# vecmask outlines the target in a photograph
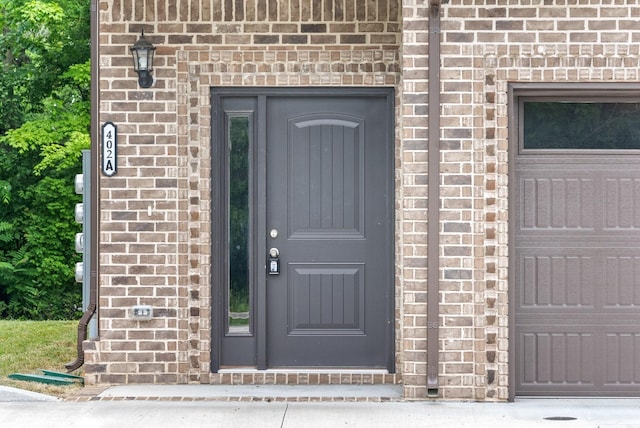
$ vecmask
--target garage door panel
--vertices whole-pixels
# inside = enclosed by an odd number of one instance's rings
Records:
[[[545,395],[551,393],[559,395],[607,395],[612,393],[622,395],[636,395],[640,384],[640,334],[634,331],[635,327],[620,325],[612,326],[585,325],[581,327],[554,324],[544,327],[523,326],[517,339],[518,365],[519,369],[517,389],[523,393],[534,395]]]
[[[539,331],[523,332],[519,339],[521,346],[519,354],[520,358],[520,365],[523,369],[522,386],[529,385],[534,386],[571,383],[575,385],[594,385],[593,362],[596,337],[593,333],[584,331],[564,332],[550,325],[549,330],[544,332]]]
[[[543,307],[547,308],[558,307],[566,308],[567,306],[578,307],[594,307],[596,300],[595,292],[598,279],[596,269],[597,265],[592,257],[579,253],[584,252],[578,249],[571,250],[567,249],[562,253],[548,254],[548,249],[537,249],[544,254],[536,254],[534,250],[520,255],[519,265],[521,268],[519,272],[519,281],[522,285],[517,301],[520,308],[534,307],[538,308]]]
[[[518,260],[518,281],[521,285],[516,292],[516,303],[519,310],[525,312],[531,310],[548,312],[557,309],[565,313],[567,309],[596,310],[603,313],[608,312],[621,314],[625,311],[635,315],[640,307],[640,248],[605,248],[584,246],[584,248],[554,248],[536,247],[520,250]]]
[[[521,230],[560,229],[565,230],[587,229],[591,231],[594,227],[594,219],[592,214],[595,207],[593,198],[594,190],[594,183],[592,179],[575,177],[567,178],[553,177],[553,171],[545,171],[545,176],[540,177],[526,176],[521,178],[520,184],[521,204],[519,224]]]
[[[604,191],[605,209],[605,230],[620,229],[635,230],[635,232],[640,234],[640,179],[633,179],[628,177],[608,177],[604,179],[605,183]]]
[[[604,363],[606,370],[605,383],[610,386],[619,385],[640,385],[640,334],[633,332],[622,332],[618,331],[606,333],[606,347],[607,351],[604,356]]]
[[[638,171],[631,171],[624,168],[619,174],[611,175],[595,168],[591,171],[583,171],[580,177],[575,177],[575,171],[552,168],[521,173],[518,179],[519,184],[520,202],[518,221],[516,225],[518,233],[542,233],[546,231],[563,234],[568,234],[578,231],[587,233],[591,231],[596,234],[608,234],[613,233],[626,234],[630,233],[640,238],[640,178],[630,178],[630,175],[639,175]]]
[[[629,255],[607,255],[604,265],[605,269],[604,286],[606,289],[604,306],[608,307],[616,308],[625,307],[640,307],[640,255],[635,256]],[[640,252],[638,249],[629,249],[629,252]]]

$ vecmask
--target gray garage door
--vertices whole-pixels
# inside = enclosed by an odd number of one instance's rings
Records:
[[[640,151],[640,132],[635,129],[640,121],[638,104],[594,103],[568,103],[558,106],[543,102],[520,102],[520,124],[522,128],[513,173],[512,199],[515,257],[512,274],[515,278],[515,340],[515,395],[640,396]]]

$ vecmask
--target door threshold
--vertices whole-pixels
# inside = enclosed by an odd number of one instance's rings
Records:
[[[211,384],[254,385],[361,385],[401,385],[401,380],[398,374],[391,373],[386,369],[358,368],[305,368],[301,367],[291,368],[274,368],[263,370],[244,366],[246,367],[226,367],[221,369],[210,378]]]

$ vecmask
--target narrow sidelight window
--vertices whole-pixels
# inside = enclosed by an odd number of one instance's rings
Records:
[[[250,274],[250,247],[249,243],[250,229],[250,211],[249,196],[251,191],[250,186],[250,121],[248,116],[228,116],[228,123],[228,179],[228,243],[229,265],[228,292],[228,327],[227,332],[233,334],[250,334],[251,309]]]

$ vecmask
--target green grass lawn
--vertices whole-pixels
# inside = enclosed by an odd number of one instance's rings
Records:
[[[77,391],[80,386],[57,386],[47,385],[31,382],[15,381],[7,377],[11,373],[37,374],[39,369],[45,369],[60,372],[66,372],[64,365],[69,362],[74,361],[77,357],[77,321],[18,321],[0,320],[0,385],[10,386],[58,396],[63,396]]]

